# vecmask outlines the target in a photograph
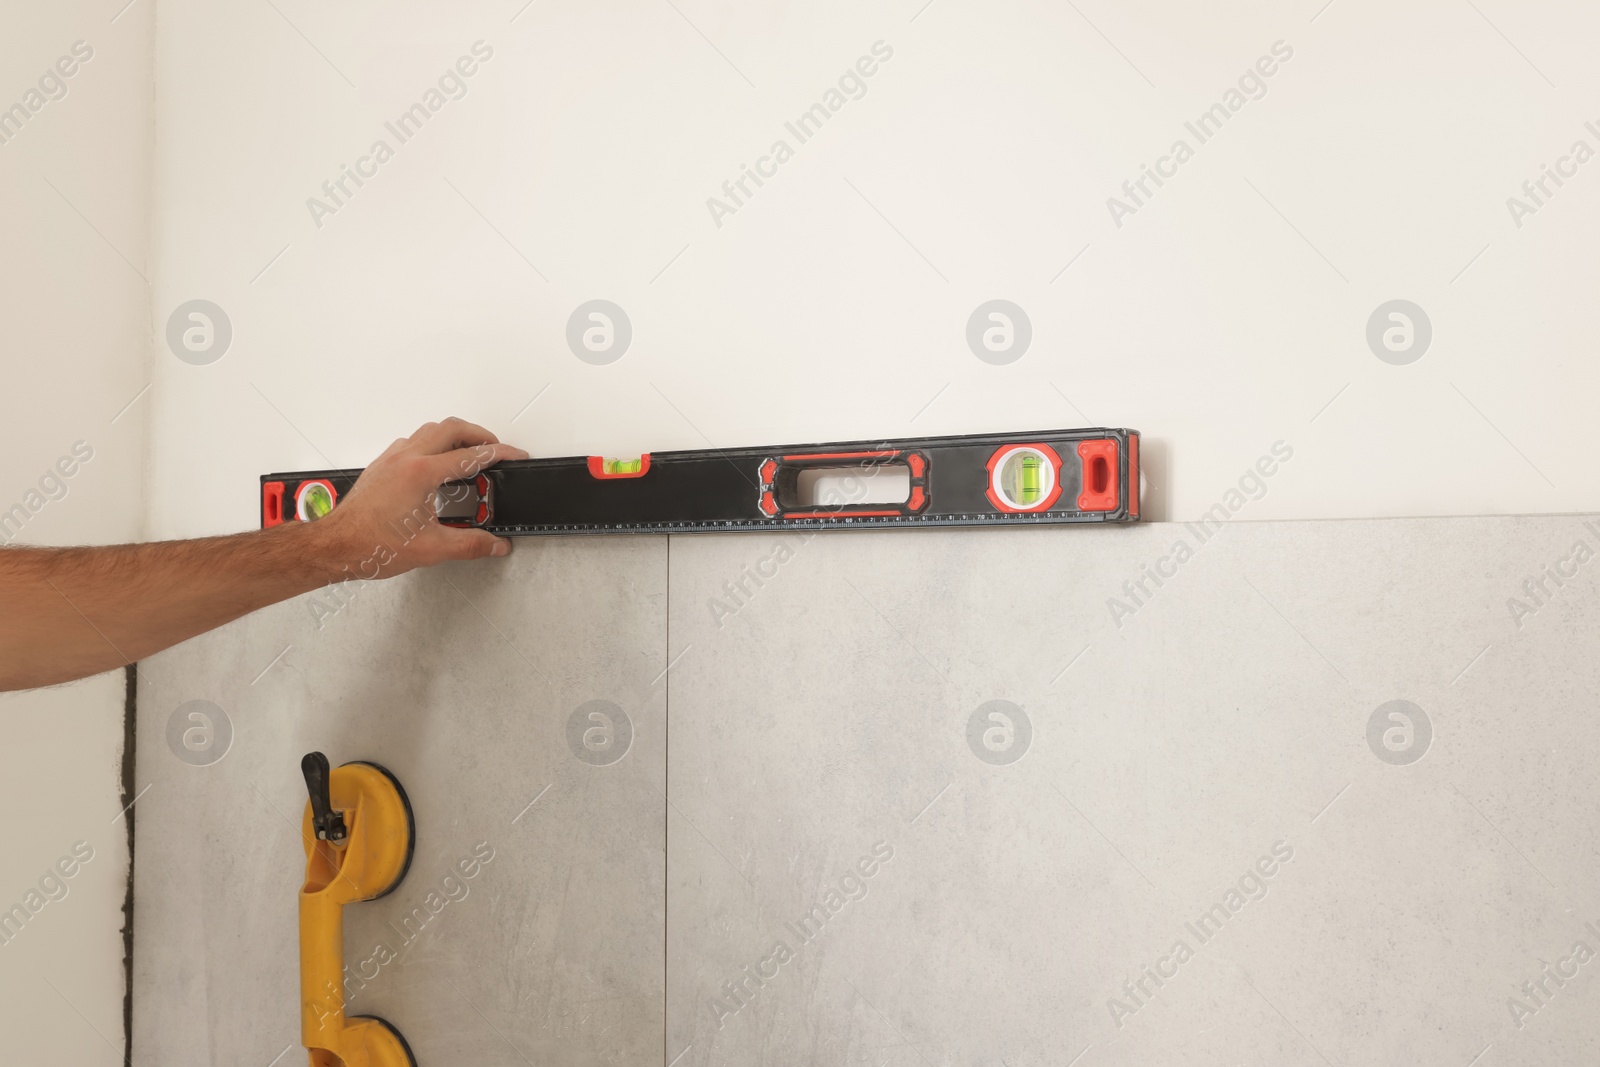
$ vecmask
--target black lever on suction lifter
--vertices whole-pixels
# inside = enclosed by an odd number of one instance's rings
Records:
[[[302,758],[302,769],[309,795],[313,818],[313,829],[317,839],[338,843],[345,840],[347,833],[342,811],[332,809],[329,789],[330,765],[326,756],[320,752],[310,752]]]

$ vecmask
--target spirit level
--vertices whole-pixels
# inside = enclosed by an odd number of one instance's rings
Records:
[[[890,441],[658,452],[625,459],[592,456],[505,461],[469,480],[445,483],[435,502],[441,523],[482,528],[501,535],[572,533],[699,532],[796,528],[964,526],[1126,522],[1139,520],[1138,431],[1100,428],[902,439]],[[352,469],[263,475],[261,479],[261,526],[312,520],[332,510],[362,472]]]

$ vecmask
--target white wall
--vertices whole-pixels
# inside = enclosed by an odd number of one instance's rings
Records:
[[[0,272],[4,404],[0,433],[0,510],[39,508],[5,533],[16,544],[112,543],[143,535],[143,475],[150,393],[128,406],[149,383],[147,246],[154,16],[151,3],[139,1],[119,14],[119,3],[8,4],[0,37],[0,108],[17,103],[80,40],[93,55],[64,80],[66,96],[46,101],[0,149],[0,201],[5,204]],[[127,868],[125,821],[119,818],[125,675],[119,670],[71,685],[0,697],[0,809],[6,813],[0,861],[0,910],[23,903],[80,840],[93,850],[93,857],[0,950],[0,1030],[12,1062],[121,1063],[123,985],[121,927]],[[53,466],[80,441],[93,455],[66,480],[51,481]]]
[[[454,413],[480,420],[539,454],[600,453],[1110,422],[1147,432],[1155,517],[1193,518],[1213,505],[1278,438],[1296,452],[1246,518],[1548,511],[1600,508],[1600,482],[1586,475],[1585,407],[1595,388],[1589,241],[1600,204],[1600,163],[1585,169],[1519,229],[1504,201],[1585,132],[1596,14],[1567,5],[1308,3],[856,3],[721,5],[699,0],[558,4],[214,4],[164,3],[157,78],[162,122],[157,322],[194,297],[222,305],[235,328],[231,350],[209,367],[158,358],[152,532],[173,536],[254,525],[256,477],[267,470],[360,464],[420,421]],[[966,346],[965,322],[980,302],[999,296],[1022,305],[1035,328],[1030,351],[1007,367],[981,363]],[[580,363],[563,341],[568,315],[596,296],[621,304],[634,324],[631,349],[608,367]],[[1380,362],[1364,338],[1369,315],[1395,297],[1421,304],[1434,325],[1430,350],[1408,367]],[[384,130],[480,38],[495,54],[408,144]],[[784,129],[881,39],[894,54],[808,144]],[[1207,144],[1184,129],[1281,40],[1293,55]],[[1119,229],[1106,201],[1182,136],[1196,154]],[[795,156],[719,228],[706,202],[784,136]],[[335,213],[315,223],[306,202],[383,137],[397,152]]]

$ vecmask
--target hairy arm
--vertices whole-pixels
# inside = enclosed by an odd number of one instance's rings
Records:
[[[103,547],[0,549],[0,691],[56,684],[122,666],[268,605],[342,579],[387,577],[446,560],[506,555],[510,542],[482,530],[453,529],[437,523],[432,493],[445,481],[466,478],[502,459],[526,458],[525,452],[500,443],[486,429],[449,418],[395,442],[369,466],[338,506],[321,520],[220,537]]]

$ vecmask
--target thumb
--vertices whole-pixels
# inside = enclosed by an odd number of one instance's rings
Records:
[[[509,555],[511,546],[509,539],[503,538],[481,529],[452,529],[440,527],[445,536],[443,542],[445,560],[468,560]]]

